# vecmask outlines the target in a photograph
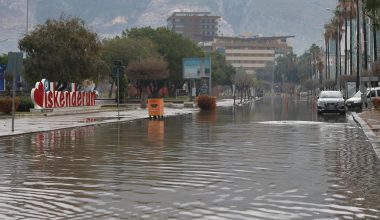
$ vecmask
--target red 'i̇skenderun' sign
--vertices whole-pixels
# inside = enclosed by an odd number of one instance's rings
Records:
[[[72,107],[91,106],[95,105],[96,92],[92,92],[76,91],[76,84],[72,82],[71,91],[55,91],[54,83],[49,83],[49,80],[44,79],[34,85],[36,87],[31,90],[31,98],[34,104],[34,109],[55,108]]]

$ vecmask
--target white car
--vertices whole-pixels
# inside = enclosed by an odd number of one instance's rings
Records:
[[[345,114],[346,110],[344,98],[341,92],[339,91],[321,91],[318,97],[317,106],[317,110],[318,114],[327,113],[336,113]]]
[[[347,108],[352,109],[357,108],[361,109],[362,107],[362,95],[361,91],[358,91],[355,95],[350,98],[346,100],[346,104]]]
[[[361,109],[363,105],[363,99],[362,94],[359,90],[354,96],[346,100],[346,105],[348,109],[353,109],[356,107],[360,108]],[[371,99],[380,97],[380,87],[374,87],[372,88],[368,88],[367,87],[366,94],[364,97],[364,104],[366,108]]]

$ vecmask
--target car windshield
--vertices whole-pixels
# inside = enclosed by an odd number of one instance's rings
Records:
[[[340,92],[336,91],[330,91],[326,92],[321,92],[320,97],[321,98],[342,98],[342,94]]]

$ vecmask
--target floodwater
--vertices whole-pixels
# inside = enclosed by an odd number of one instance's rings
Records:
[[[315,112],[315,103],[309,100],[296,100],[289,98],[274,97],[260,100],[245,106],[231,107],[222,107],[213,113],[198,113],[169,117],[163,121],[143,120],[24,135],[15,137],[0,138],[0,219],[21,219],[25,218],[50,219],[284,219],[380,219],[380,165],[370,145],[349,113],[345,116],[333,115],[318,116]]]

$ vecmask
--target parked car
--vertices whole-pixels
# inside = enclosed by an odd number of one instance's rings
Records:
[[[362,107],[363,102],[362,101],[362,94],[359,90],[355,95],[350,98],[346,100],[346,105],[348,109],[353,109],[357,108],[361,109]]]
[[[339,91],[322,91],[317,98],[318,98],[317,103],[317,110],[318,114],[327,113],[336,113],[345,114],[346,110],[344,98],[341,92]]]
[[[363,104],[367,107],[370,100],[374,98],[380,98],[380,87],[374,87],[370,89],[367,89],[366,94],[364,98],[364,104],[363,102],[362,93],[359,91],[352,97],[346,100],[346,105],[348,109],[362,108]]]

